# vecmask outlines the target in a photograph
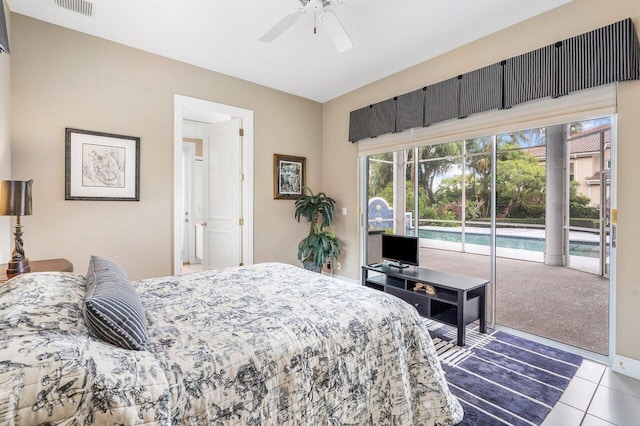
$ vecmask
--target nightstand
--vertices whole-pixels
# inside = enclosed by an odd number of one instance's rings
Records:
[[[73,264],[65,259],[47,259],[45,260],[40,260],[30,261],[31,272],[73,272]],[[4,284],[10,277],[8,277],[6,272],[7,268],[7,263],[3,264],[0,264],[0,285]]]

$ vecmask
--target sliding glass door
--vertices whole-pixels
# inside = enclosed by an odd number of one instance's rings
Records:
[[[380,262],[376,239],[380,232],[419,235],[421,244],[420,267],[454,272],[491,280],[492,299],[489,308],[495,324],[553,340],[603,355],[608,354],[609,282],[608,278],[611,176],[610,169],[611,127],[609,118],[511,132],[414,148],[367,157],[367,186],[367,263]]]

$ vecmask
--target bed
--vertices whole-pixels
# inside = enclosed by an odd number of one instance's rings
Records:
[[[460,422],[464,413],[455,397],[450,392],[427,329],[413,307],[390,295],[285,264],[269,263],[234,268],[131,282],[144,308],[147,337],[145,350],[126,349],[107,343],[90,332],[84,310],[88,277],[66,273],[36,273],[19,276],[0,287],[0,424],[128,425],[135,424],[186,425],[452,425]]]

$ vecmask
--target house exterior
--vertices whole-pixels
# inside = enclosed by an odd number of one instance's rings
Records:
[[[568,141],[569,149],[569,180],[579,182],[577,191],[590,199],[589,205],[598,208],[601,204],[601,170],[610,171],[611,149],[611,124],[604,124],[573,134]],[[529,154],[535,156],[542,165],[546,162],[546,147],[542,146],[525,149]],[[601,165],[601,152],[604,152],[604,160]],[[610,182],[609,176],[604,177]]]
[[[591,200],[590,205],[597,207],[602,204],[601,183],[601,171],[610,171],[611,149],[611,125],[602,125],[574,134],[568,141],[570,148],[569,156],[570,174],[570,180],[579,182],[580,186],[578,188],[579,192],[586,196]],[[610,178],[605,175],[605,179],[610,183]],[[601,152],[605,156],[601,163]]]

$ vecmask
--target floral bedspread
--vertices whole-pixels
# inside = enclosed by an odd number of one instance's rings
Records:
[[[414,308],[390,295],[283,264],[271,263],[187,275],[141,280],[133,283],[143,302],[149,327],[149,351],[132,351],[118,348],[91,337],[81,315],[86,285],[84,277],[67,273],[34,273],[17,277],[0,287],[0,424],[121,425],[143,424],[180,425],[453,425],[462,419],[462,408],[448,389],[430,337]]]

